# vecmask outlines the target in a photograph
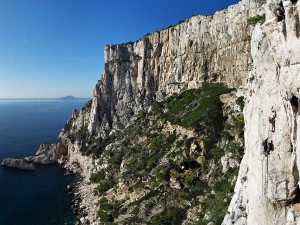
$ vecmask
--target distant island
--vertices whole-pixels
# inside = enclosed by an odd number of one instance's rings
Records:
[[[77,98],[71,95],[69,95],[62,97],[58,98],[58,100],[76,100],[80,98]]]

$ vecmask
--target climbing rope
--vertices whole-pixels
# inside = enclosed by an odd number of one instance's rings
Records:
[[[264,196],[264,175],[263,177],[264,173],[264,164],[263,159],[261,160],[262,164],[262,196]]]
[[[267,195],[268,181],[268,159],[269,157],[267,153],[266,158],[266,170],[265,185],[265,195]]]
[[[268,157],[269,159],[268,155],[265,156],[266,159],[265,163],[264,160],[262,160],[262,195],[265,196],[267,195],[268,187]],[[266,174],[265,178],[264,175],[264,174]],[[265,167],[264,165],[265,164]]]

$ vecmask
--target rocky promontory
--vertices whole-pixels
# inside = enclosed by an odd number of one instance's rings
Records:
[[[62,143],[58,143],[50,144],[44,143],[46,144],[41,144],[35,156],[33,156],[25,157],[24,159],[26,162],[40,164],[49,164],[56,163],[62,156],[66,155],[67,151],[66,146]]]
[[[19,169],[28,170],[35,170],[34,164],[50,164],[57,163],[59,158],[60,159],[67,154],[67,149],[66,147],[63,143],[59,142],[61,143],[47,144],[49,143],[41,144],[35,156],[30,156],[26,157],[23,159],[5,158],[2,162],[2,166],[10,167]]]
[[[6,158],[2,160],[2,166],[7,167],[9,167],[18,169],[34,171],[35,169],[34,164],[32,163],[28,163],[23,159]]]

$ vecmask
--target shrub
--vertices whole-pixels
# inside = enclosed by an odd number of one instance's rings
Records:
[[[169,172],[165,166],[164,166],[161,165],[157,167],[156,178],[160,181],[165,181],[169,180]]]
[[[82,154],[85,155],[91,155],[97,158],[101,155],[104,150],[106,146],[109,142],[109,139],[95,138],[97,139],[92,140],[88,147],[83,147],[81,150]]]
[[[152,190],[150,191],[141,198],[136,201],[131,203],[131,204],[128,205],[130,206],[135,205],[139,205],[144,201],[148,200],[153,197],[158,196],[156,195],[160,194],[160,191],[156,190]]]
[[[90,179],[90,181],[94,183],[98,183],[105,179],[105,171],[103,170],[101,170],[96,173],[91,174]]]
[[[227,180],[224,180],[216,182],[214,186],[214,190],[218,192],[228,193],[229,192],[233,192],[233,187],[229,181]]]
[[[181,163],[181,165],[180,163],[181,167],[184,167],[184,170],[193,169],[199,168],[200,166],[200,164],[196,161],[190,158],[184,158]]]
[[[175,207],[168,206],[166,210],[162,213],[154,216],[149,222],[148,225],[162,225],[160,224],[167,225],[180,225],[182,222],[186,217],[186,212],[184,209]]]
[[[64,126],[64,132],[66,133],[70,132],[70,131],[72,127],[72,125],[73,119],[69,119],[71,120],[68,120],[66,124]]]
[[[212,159],[217,160],[221,159],[221,157],[225,154],[223,149],[219,147],[214,147],[216,148],[211,149],[208,154],[207,157],[207,159]]]
[[[110,177],[106,178],[106,180],[104,180],[99,184],[95,190],[95,194],[100,195],[102,195],[111,188],[115,185],[115,183],[113,179],[113,177]]]
[[[110,211],[114,209],[114,205],[108,202],[108,200],[104,197],[102,198],[98,201],[98,205],[99,204],[101,210]]]
[[[261,4],[263,4],[267,2],[267,0],[254,0],[254,2]]]
[[[237,135],[241,138],[244,136],[244,128],[245,126],[244,117],[243,115],[239,115],[233,118],[233,123],[232,127]]]
[[[75,134],[75,136],[76,140],[80,141],[84,141],[87,137],[88,135],[88,131],[87,126],[83,126],[85,127],[81,127]]]
[[[245,97],[241,96],[236,99],[236,104],[240,106],[241,111],[243,111],[245,105],[244,98]]]
[[[113,222],[113,218],[112,215],[111,215],[108,213],[104,211],[100,210],[97,212],[97,217],[101,219],[102,222]]]
[[[261,24],[265,22],[265,14],[261,15],[259,15],[252,17],[250,17],[247,21],[247,25],[257,25],[255,24],[259,23]]]
[[[186,175],[184,178],[184,184],[187,185],[192,185],[194,182],[194,176],[190,174],[191,175]]]

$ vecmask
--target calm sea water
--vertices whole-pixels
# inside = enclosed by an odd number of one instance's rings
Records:
[[[0,167],[0,225],[53,225],[74,224],[75,217],[71,210],[71,197],[68,195],[66,186],[74,181],[75,177],[64,176],[65,171],[57,165],[37,166],[35,172],[22,171],[14,169]],[[22,157],[35,154],[40,144],[46,141],[52,142],[56,140],[61,129],[71,115],[73,109],[75,108],[79,110],[88,100],[73,100],[69,101],[51,100],[0,100],[0,160],[7,157],[22,158]]]

